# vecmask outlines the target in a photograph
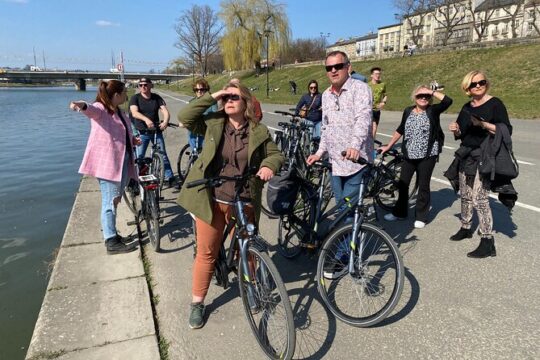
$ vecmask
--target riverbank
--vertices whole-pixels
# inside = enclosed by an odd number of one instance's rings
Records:
[[[31,360],[56,358],[65,359],[94,359],[107,358],[152,360],[160,358],[148,285],[146,279],[140,248],[128,254],[111,256],[107,254],[103,243],[99,218],[101,202],[98,183],[94,178],[83,177],[56,260],[26,358]],[[125,225],[129,218],[128,210],[124,207],[119,207],[118,218],[119,229],[125,236],[132,231]]]

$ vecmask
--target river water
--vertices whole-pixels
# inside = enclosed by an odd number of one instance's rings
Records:
[[[92,100],[95,96],[95,89],[80,93],[71,88],[0,88],[0,125],[3,134],[0,146],[0,359],[24,359],[47,285],[49,272],[53,267],[48,265],[54,258],[53,254],[60,244],[79,185],[81,176],[77,172],[83,153],[90,126],[87,118],[68,110],[69,101],[77,99]]]

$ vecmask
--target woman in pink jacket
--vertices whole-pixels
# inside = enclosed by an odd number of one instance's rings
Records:
[[[132,135],[131,125],[128,117],[117,107],[127,100],[127,90],[123,82],[116,80],[108,80],[100,83],[96,99],[92,105],[82,101],[74,101],[70,103],[70,109],[84,113],[90,119],[91,129],[85,152],[79,173],[92,176],[98,178],[102,196],[101,223],[108,255],[128,252],[134,250],[135,246],[127,246],[124,239],[116,233],[116,209],[124,189],[130,178],[136,179],[133,155],[133,146],[139,144],[140,140]]]

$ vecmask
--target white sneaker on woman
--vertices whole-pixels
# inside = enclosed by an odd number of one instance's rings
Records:
[[[425,222],[420,221],[416,220],[414,224],[414,227],[418,229],[420,229],[424,228],[426,224],[425,223]]]
[[[386,221],[390,221],[390,222],[399,220],[403,220],[406,218],[397,217],[392,214],[393,213],[389,213],[383,216]]]

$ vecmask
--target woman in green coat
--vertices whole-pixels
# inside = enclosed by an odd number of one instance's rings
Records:
[[[205,139],[202,151],[189,173],[186,182],[221,175],[231,176],[242,175],[248,167],[256,167],[258,171],[255,177],[251,179],[241,191],[241,198],[248,203],[245,210],[251,222],[255,222],[259,217],[263,182],[269,180],[280,168],[284,160],[276,145],[272,141],[270,134],[266,126],[256,122],[251,94],[247,88],[238,84],[229,84],[224,89],[212,94],[206,94],[187,105],[178,115],[179,121],[193,133],[204,135]],[[183,188],[178,198],[178,204],[196,217],[197,250],[193,270],[191,312],[188,324],[193,330],[204,326],[204,299],[207,293],[220,247],[223,231],[233,212],[234,183],[228,182],[219,187],[200,191],[201,187]],[[223,110],[205,115],[202,114],[220,99],[223,104]]]

